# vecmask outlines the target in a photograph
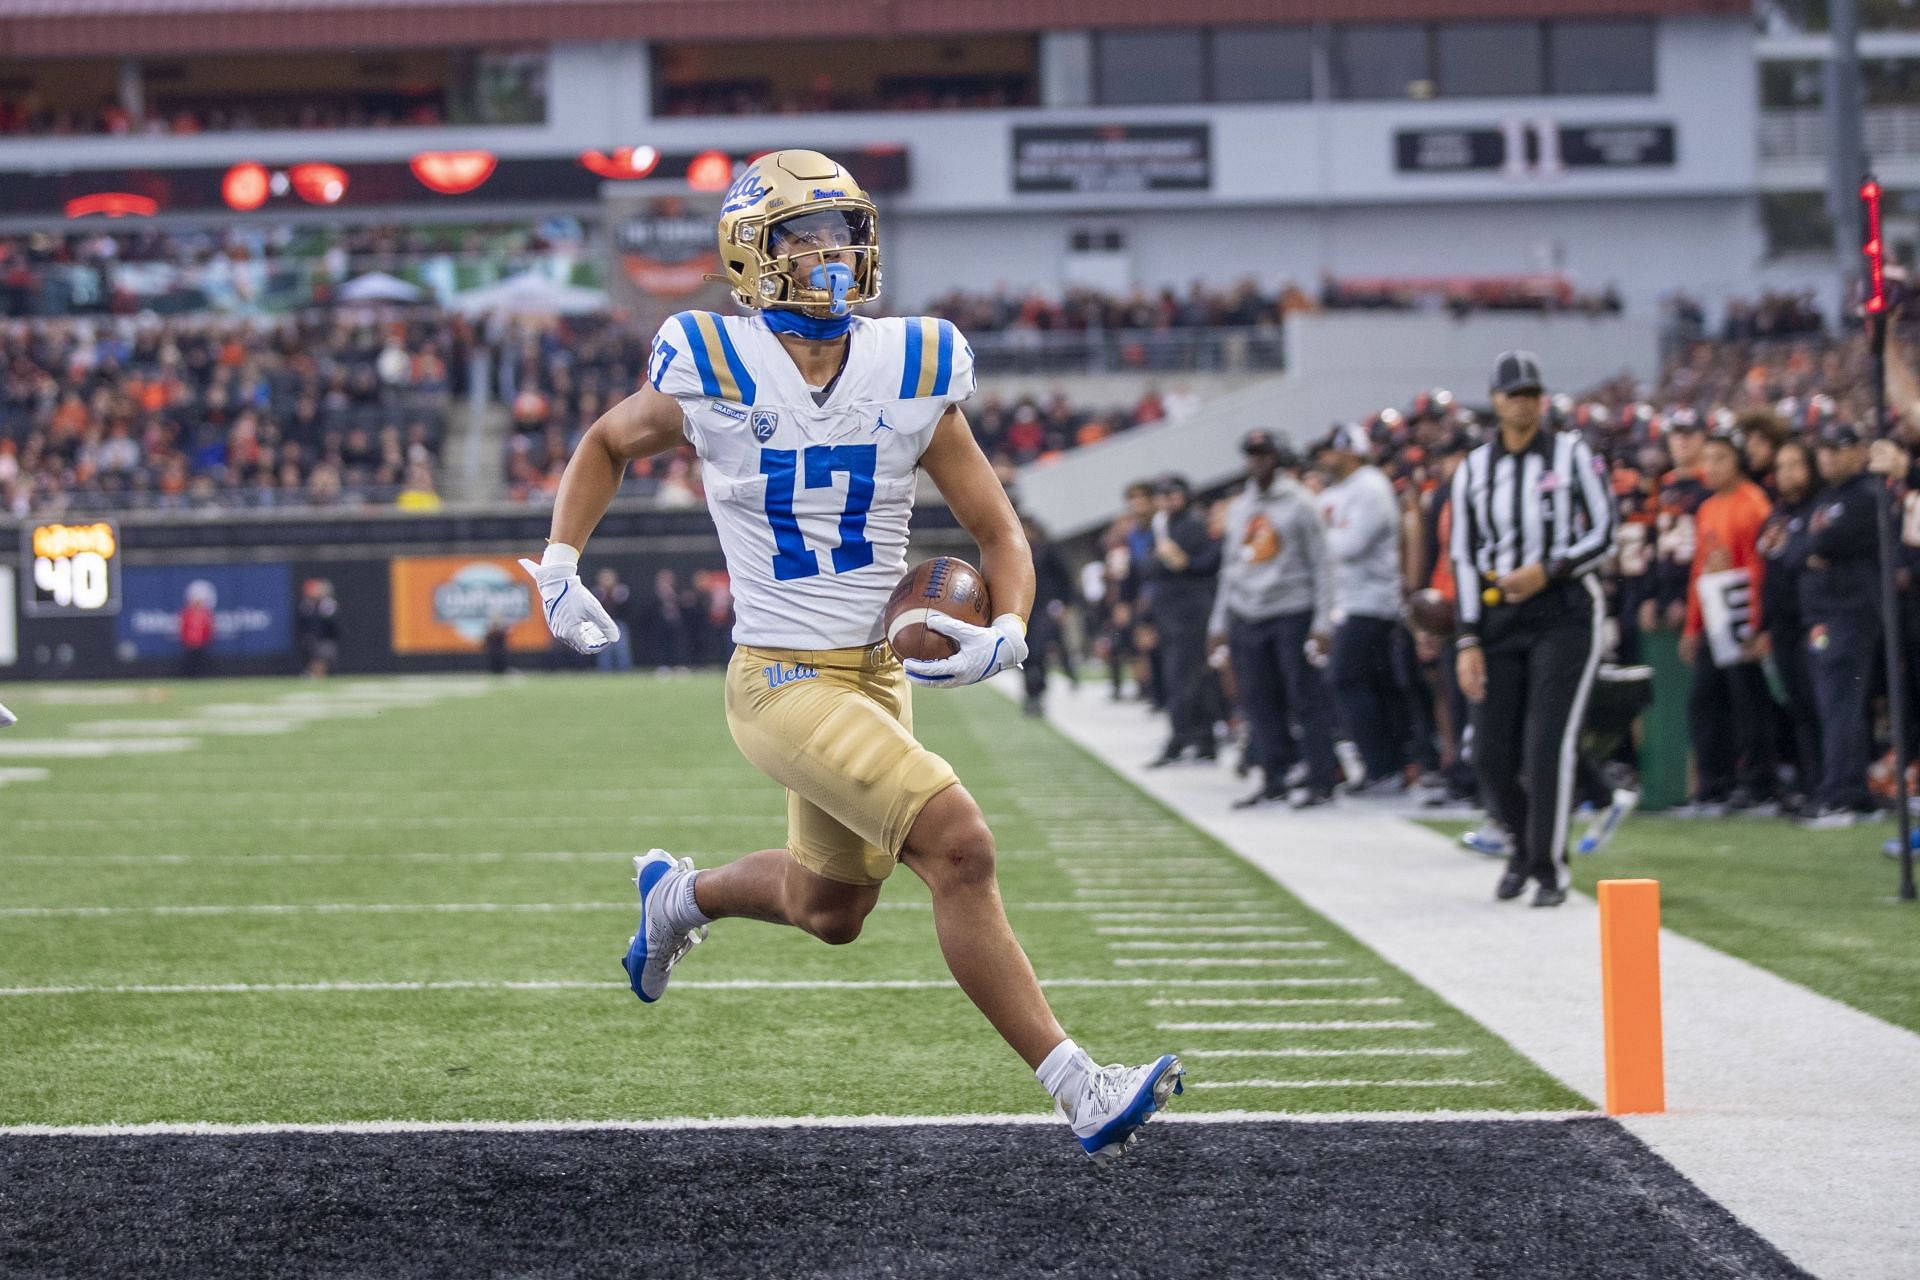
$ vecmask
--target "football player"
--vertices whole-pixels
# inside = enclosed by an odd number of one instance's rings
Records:
[[[865,319],[852,310],[880,296],[881,256],[875,205],[843,167],[815,151],[789,150],[766,154],[744,170],[724,196],[717,237],[725,279],[746,316],[687,311],[669,318],[653,342],[645,386],[593,423],[568,464],[556,497],[549,544],[539,564],[523,561],[538,583],[552,635],[582,653],[611,644],[618,630],[578,577],[578,558],[632,461],[692,442],[731,578],[737,614],[724,698],[729,729],[745,757],[788,791],[788,843],[704,871],[659,849],[635,860],[642,918],[623,964],[641,1001],[659,1000],[674,968],[716,918],[739,917],[795,926],[832,945],[853,942],[897,863],[903,862],[930,886],[938,942],[956,982],[1047,1088],[1083,1148],[1098,1160],[1118,1155],[1149,1116],[1179,1090],[1183,1066],[1171,1053],[1143,1066],[1098,1066],[1061,1029],[1005,916],[995,878],[995,843],[980,809],[948,764],[913,737],[909,685],[940,689],[975,683],[1023,662],[1035,577],[1030,550],[1013,508],[959,407],[976,388],[971,349],[949,322],[928,317]],[[936,614],[928,624],[958,645],[951,658],[901,663],[882,639],[882,612],[904,569],[916,469],[924,469],[980,548],[982,571],[1000,613],[984,628]]]

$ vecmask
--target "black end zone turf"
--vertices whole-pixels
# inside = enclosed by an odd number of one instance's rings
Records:
[[[1611,1121],[1154,1125],[1117,1171],[1098,1173],[1057,1128],[940,1126],[882,1129],[71,1138],[0,1138],[0,1275],[284,1276],[671,1275],[694,1277],[1310,1276],[1321,1277],[1801,1277],[1801,1272]]]

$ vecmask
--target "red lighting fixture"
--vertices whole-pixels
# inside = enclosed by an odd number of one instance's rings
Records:
[[[610,154],[588,149],[580,154],[579,163],[597,176],[610,180],[636,180],[649,176],[658,165],[661,155],[655,147],[643,146],[618,146]]]
[[[714,192],[726,190],[732,183],[732,161],[726,153],[716,150],[710,150],[699,154],[690,162],[686,179],[689,186],[695,191]]]
[[[129,216],[146,217],[154,216],[158,211],[157,202],[151,198],[129,193],[110,192],[93,194],[66,201],[65,216],[71,220],[93,215],[117,218]]]
[[[1887,310],[1888,302],[1884,270],[1885,266],[1885,249],[1882,231],[1882,187],[1875,178],[1869,176],[1862,183],[1858,193],[1863,206],[1866,235],[1862,251],[1868,262],[1868,295],[1864,308],[1869,315],[1881,315]]]
[[[489,179],[497,167],[497,157],[485,150],[421,152],[412,157],[409,163],[410,170],[421,184],[435,193],[448,196],[464,194],[477,188]]]
[[[295,194],[310,204],[323,205],[337,204],[345,195],[348,185],[348,176],[344,170],[335,165],[319,163],[293,165],[287,173]]]
[[[224,175],[221,186],[222,198],[229,208],[239,212],[251,212],[261,207],[269,197],[269,172],[260,164],[248,162],[235,165]]]

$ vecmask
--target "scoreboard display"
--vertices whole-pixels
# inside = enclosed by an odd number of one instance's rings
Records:
[[[23,570],[22,603],[25,613],[34,617],[112,615],[121,610],[119,530],[114,522],[101,520],[84,523],[40,522],[24,526],[22,537]]]

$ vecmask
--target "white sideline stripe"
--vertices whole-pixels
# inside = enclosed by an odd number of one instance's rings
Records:
[[[1339,1049],[1317,1048],[1252,1049],[1184,1049],[1179,1051],[1181,1058],[1206,1059],[1287,1059],[1409,1057],[1459,1057],[1468,1055],[1471,1050],[1464,1048],[1410,1048],[1365,1047]]]
[[[1285,940],[1259,939],[1255,940],[1221,941],[1177,940],[1171,941],[1123,940],[1107,942],[1107,947],[1115,949],[1150,950],[1182,950],[1198,952],[1285,949],[1294,950],[1323,949],[1329,944],[1319,940]]]
[[[1286,1021],[1170,1022],[1155,1023],[1158,1030],[1216,1032],[1262,1032],[1308,1030],[1431,1030],[1435,1025],[1432,1021],[1403,1019],[1361,1020],[1334,1019],[1330,1020]]]
[[[130,1124],[0,1126],[0,1137],[230,1136],[306,1133],[317,1134],[370,1135],[455,1132],[499,1133],[610,1131],[614,1132],[842,1128],[892,1128],[926,1126],[1058,1125],[1062,1122],[1049,1113],[908,1116],[697,1117],[645,1120],[424,1121],[404,1120],[284,1123],[153,1122]],[[1526,1123],[1559,1122],[1599,1117],[1598,1111],[1514,1111],[1480,1110],[1386,1112],[1304,1112],[1226,1110],[1214,1112],[1161,1112],[1154,1123],[1221,1125],[1264,1123],[1323,1124],[1356,1123]]]
[[[1185,1087],[1199,1089],[1321,1089],[1344,1088],[1491,1088],[1506,1085],[1506,1081],[1497,1079],[1485,1080],[1447,1078],[1433,1079],[1401,1079],[1379,1080],[1337,1078],[1314,1080],[1253,1079],[1234,1081],[1199,1081],[1187,1083]]]
[[[1329,958],[1259,957],[1251,958],[1229,957],[1118,957],[1111,962],[1118,966],[1194,966],[1217,967],[1304,966],[1337,966],[1346,964],[1344,960]]]
[[[1170,1007],[1177,1008],[1206,1007],[1213,1008],[1325,1006],[1366,1007],[1396,1006],[1405,1003],[1401,997],[1301,997],[1295,998],[1155,999],[1147,1001],[1148,1007]],[[1298,980],[1310,982],[1315,980]]]
[[[283,983],[120,984],[0,987],[0,998],[79,995],[170,995],[387,992],[492,990],[509,991],[628,990],[628,984],[619,981],[575,980],[484,981],[472,980],[402,980]],[[769,979],[683,980],[674,982],[675,991],[948,990],[958,989],[950,979],[830,980],[773,980]],[[1041,985],[1048,988],[1157,988],[1170,987],[1223,988],[1268,987],[1286,984],[1286,979],[1175,979],[1077,978],[1042,978]]]
[[[1283,934],[1306,932],[1309,926],[1248,925],[1169,926],[1097,926],[1093,932],[1101,936],[1232,935]]]

